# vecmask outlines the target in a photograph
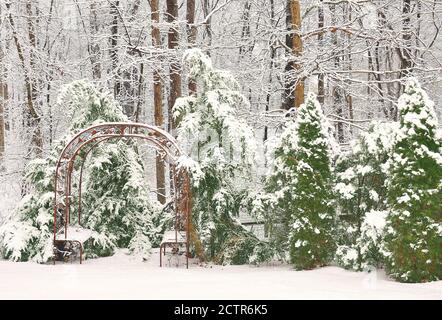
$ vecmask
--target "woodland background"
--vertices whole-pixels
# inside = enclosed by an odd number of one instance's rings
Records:
[[[21,178],[25,166],[32,159],[46,155],[65,129],[70,118],[63,106],[57,103],[57,95],[64,85],[74,80],[86,78],[102,89],[112,93],[130,120],[155,124],[173,133],[175,126],[170,111],[177,98],[195,92],[195,84],[189,82],[181,64],[182,53],[188,48],[199,47],[212,58],[214,66],[231,71],[242,87],[242,91],[250,100],[250,109],[239,111],[255,130],[258,140],[265,141],[282,127],[285,120],[302,102],[307,91],[316,92],[328,118],[334,123],[337,141],[344,147],[366,127],[371,119],[397,120],[397,100],[403,91],[405,79],[411,75],[416,76],[435,103],[437,114],[441,114],[442,50],[440,31],[442,24],[442,1],[438,0],[152,0],[117,1],[113,0],[13,0],[0,0],[0,197],[2,214],[15,205],[22,194],[27,193],[27,187]],[[166,174],[162,166],[157,164],[153,178],[158,189],[164,188]],[[158,200],[165,201],[159,193]]]

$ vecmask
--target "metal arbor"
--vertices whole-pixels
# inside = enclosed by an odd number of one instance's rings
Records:
[[[174,197],[175,211],[174,230],[168,231],[167,243],[162,243],[162,247],[166,245],[183,243],[186,247],[186,266],[188,267],[191,212],[190,202],[191,198],[190,183],[187,171],[181,168],[177,168],[177,161],[182,153],[175,139],[167,132],[157,127],[145,124],[117,122],[118,123],[105,123],[92,126],[75,135],[67,144],[61,152],[56,166],[54,186],[54,204],[53,211],[54,219],[53,232],[55,249],[59,243],[68,241],[80,245],[80,264],[82,260],[82,246],[81,239],[68,238],[68,227],[71,216],[71,206],[74,197],[72,193],[73,177],[77,174],[78,182],[78,222],[81,226],[81,188],[84,162],[90,151],[100,143],[113,139],[141,139],[160,152],[163,160],[169,164],[173,174]],[[77,159],[82,149],[81,165],[79,167]],[[57,235],[61,237],[65,239],[57,239]],[[174,234],[174,239],[171,239],[171,234]]]

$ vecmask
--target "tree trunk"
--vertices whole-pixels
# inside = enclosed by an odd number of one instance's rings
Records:
[[[31,70],[36,70],[35,63],[35,51],[37,50],[37,46],[35,24],[32,18],[34,15],[32,11],[32,1],[30,0],[26,3],[26,8],[28,17],[27,21],[28,27],[28,34],[30,42],[30,52],[29,57]],[[41,128],[41,117],[37,114],[33,117],[31,113],[31,117],[30,126],[33,131],[33,139],[32,139],[36,154],[39,158],[41,156],[43,149],[43,138]],[[36,103],[38,95],[37,88],[37,78],[30,76],[29,79],[29,89],[32,107],[37,113]]]
[[[346,97],[346,102],[348,110],[348,116],[351,122],[354,119],[353,100],[350,89],[351,83],[347,82],[346,83],[346,87],[347,88],[345,99]],[[352,44],[351,33],[347,34],[347,41],[348,45],[346,49],[347,53],[346,55],[347,63],[347,69],[349,72],[350,77],[352,77],[351,72],[353,68],[352,63],[352,49],[351,42]],[[348,22],[352,22],[352,9],[349,3],[345,4],[345,18],[346,16]],[[353,126],[349,126],[349,133],[352,139],[353,135]]]
[[[169,71],[170,75],[170,88],[168,104],[168,128],[171,133],[175,135],[176,124],[173,118],[173,114],[172,110],[177,98],[181,96],[181,77],[180,70],[181,72],[180,64],[177,57],[175,56],[174,52],[178,47],[178,43],[179,37],[177,29],[177,26],[170,26],[168,34],[168,47],[172,55],[170,65]],[[172,24],[177,21],[178,15],[178,7],[177,0],[166,0],[167,10],[167,19],[170,24]]]
[[[186,15],[187,25],[187,29],[188,43],[192,46],[194,46],[196,41],[197,33],[197,29],[195,25],[194,26],[195,20],[195,0],[187,0]]]
[[[318,78],[318,100],[322,106],[323,104],[324,106],[325,98],[325,88],[324,75],[323,73],[319,73]],[[320,3],[318,9],[318,29],[321,30],[324,26],[324,13],[323,0],[320,0]],[[324,36],[323,37],[323,32],[319,32],[318,37],[318,45],[322,48]]]
[[[247,61],[251,61],[251,54],[254,48],[254,44],[255,38],[252,42],[251,35],[250,18],[251,5],[250,1],[245,1],[242,17],[242,24],[243,22],[241,37],[241,44],[239,50],[239,60],[244,59]],[[252,102],[253,95],[251,86],[248,86],[248,99],[251,106]]]
[[[118,42],[118,19],[119,1],[110,2],[110,14],[112,19],[110,29],[111,34],[110,39],[110,54],[112,69],[112,75],[114,79],[114,97],[117,101],[120,96],[121,87],[119,79],[118,56],[117,46]]]
[[[244,10],[242,16],[242,20],[243,24],[242,28],[241,39],[243,41],[239,49],[239,58],[241,59],[245,53],[251,52],[251,48],[249,44],[248,45],[250,38],[250,15],[251,3],[248,1],[246,1],[244,6]]]
[[[299,0],[287,0],[287,9],[286,20],[288,32],[286,39],[286,46],[291,49],[291,53],[294,58],[299,59],[302,55],[303,50],[301,37],[300,33],[302,24],[300,2]],[[296,72],[300,71],[302,67],[299,61],[290,61],[286,66],[285,97],[283,105],[284,109],[289,109],[293,107],[298,108],[304,101],[304,79],[297,76],[295,77]]]
[[[205,21],[206,21],[204,25],[205,27],[205,32],[203,35],[203,39],[205,39],[207,35],[207,43],[206,45],[208,49],[206,51],[207,55],[210,56],[210,48],[212,44],[212,38],[213,38],[211,26],[211,17],[207,18],[210,12],[209,7],[209,2],[208,0],[204,0],[203,3],[203,12]]]
[[[94,0],[90,4],[90,15],[89,19],[91,32],[90,57],[92,68],[92,76],[95,81],[101,79],[101,69],[100,56],[99,58],[100,52],[100,47],[97,40],[93,37],[98,33],[99,29],[96,4]]]
[[[298,32],[293,36],[293,54],[297,57],[301,57],[303,51],[301,35],[300,33],[301,29],[301,15],[300,0],[291,0],[292,24],[292,29]],[[297,81],[295,91],[295,108],[299,107],[304,101],[304,79],[298,78]],[[295,63],[294,66],[295,70],[299,70],[303,67],[299,63]]]
[[[137,91],[138,97],[137,102],[135,108],[134,114],[135,122],[139,122],[140,114],[142,105],[144,101],[143,97],[144,89],[144,63],[142,62],[141,61],[139,70],[138,87]]]
[[[411,19],[410,15],[411,13],[411,0],[403,0],[402,14],[402,18],[403,28],[402,33],[403,45],[401,61],[401,69],[402,77],[406,77],[410,74],[412,65],[412,57],[411,50],[412,52],[411,31],[411,25],[410,27]]]
[[[2,168],[5,151],[5,117],[4,113],[5,111],[5,107],[8,97],[8,89],[6,81],[6,71],[3,67],[3,55],[2,48],[0,48],[0,169]]]
[[[5,152],[5,107],[8,96],[6,77],[6,71],[4,67],[5,66],[4,59],[5,56],[3,51],[3,47],[0,45],[0,171],[3,167],[3,160]],[[2,8],[0,6],[0,17],[2,12]]]
[[[48,115],[49,121],[48,120],[49,138],[49,147],[52,148],[53,138],[54,138],[53,133],[53,117],[51,101],[51,88],[53,77],[53,72],[50,68],[51,48],[49,44],[50,40],[50,36],[49,27],[51,23],[53,16],[53,12],[54,4],[55,0],[51,0],[50,4],[49,15],[46,25],[46,36],[45,43],[43,48],[46,48],[46,53],[48,58],[47,67],[48,71],[46,77],[46,106],[48,111]]]
[[[160,75],[158,69],[154,68],[153,74],[154,106],[154,121],[156,126],[163,127],[163,88]],[[165,169],[164,164],[158,151],[156,153],[156,175],[157,197],[158,201],[162,204],[165,204],[166,200],[165,195],[166,192],[165,187]],[[152,28],[151,33],[153,46],[160,49],[161,41],[160,32],[158,25],[160,17],[158,0],[151,0],[151,14]]]
[[[342,87],[343,84],[339,83],[335,81],[332,92],[333,100],[333,109],[340,118],[344,118],[343,111],[343,107],[345,95],[345,91]],[[339,70],[341,67],[341,61],[343,56],[345,56],[343,48],[339,48],[338,33],[334,33],[333,36],[332,41],[335,49],[338,54],[334,57],[334,66],[335,70]],[[344,134],[344,127],[342,122],[338,121],[336,124],[337,134],[337,139],[339,143],[343,143],[345,139]],[[332,23],[335,27],[338,23],[336,9],[336,5],[332,4],[330,8],[331,13],[332,17]]]
[[[188,47],[191,48],[195,46],[196,42],[197,33],[197,29],[194,25],[195,21],[195,0],[187,0],[186,14],[187,26],[187,31]],[[188,87],[189,95],[194,95],[196,92],[196,84],[193,80],[189,80]]]
[[[270,109],[271,96],[272,88],[273,73],[275,54],[276,56],[276,50],[273,44],[273,37],[272,37],[269,44],[270,56],[269,77],[268,90],[266,96],[266,101],[265,110],[267,113]],[[271,25],[273,29],[275,26],[275,11],[274,0],[270,0],[270,11]],[[265,124],[264,129],[263,142],[267,141],[268,139],[268,126],[266,125]],[[265,166],[267,166],[266,156],[265,158],[264,156],[265,162]]]

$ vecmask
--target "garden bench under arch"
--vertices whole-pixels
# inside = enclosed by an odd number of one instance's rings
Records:
[[[186,267],[188,268],[190,234],[191,224],[191,193],[189,176],[187,170],[177,167],[178,158],[183,155],[175,139],[167,132],[155,126],[139,123],[114,122],[95,125],[83,130],[77,134],[66,144],[59,157],[55,170],[53,215],[54,219],[53,231],[54,251],[54,265],[56,260],[55,251],[57,244],[69,241],[78,244],[80,249],[80,263],[82,262],[83,244],[84,239],[75,239],[75,235],[68,239],[71,211],[71,205],[73,197],[72,190],[72,177],[75,172],[79,175],[78,200],[78,222],[81,222],[81,187],[84,161],[91,150],[99,144],[112,139],[141,139],[160,152],[163,160],[169,164],[173,174],[173,185],[175,208],[174,229],[166,232],[160,247],[160,266],[162,266],[162,254],[165,254],[167,245],[173,245],[186,244]],[[75,161],[81,150],[86,150],[79,170],[76,171]],[[64,239],[56,239],[61,231]],[[83,236],[77,234],[78,238]],[[89,149],[84,149],[89,145]]]

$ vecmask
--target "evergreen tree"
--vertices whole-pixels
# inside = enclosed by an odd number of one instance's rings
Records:
[[[275,158],[272,165],[272,172],[267,182],[266,191],[270,194],[274,193],[274,198],[267,201],[273,208],[275,222],[272,223],[276,231],[274,231],[276,242],[289,252],[291,263],[298,269],[309,269],[327,264],[333,256],[335,245],[333,236],[335,215],[332,185],[332,178],[331,159],[334,145],[329,126],[323,114],[321,107],[314,94],[310,93],[307,97],[306,102],[299,108],[295,122],[289,123],[280,138],[273,153]]]
[[[296,122],[289,120],[280,136],[271,138],[267,142],[267,154],[269,169],[264,184],[264,190],[255,194],[250,195],[250,201],[249,206],[251,215],[260,220],[265,221],[265,225],[271,245],[282,260],[289,261],[289,235],[291,226],[292,216],[296,206],[294,201],[295,189],[297,179],[296,160],[296,150],[295,146],[296,142],[297,128]]]
[[[242,226],[238,219],[241,202],[246,190],[245,182],[249,182],[256,155],[256,147],[253,130],[238,115],[238,111],[247,110],[249,106],[247,99],[241,94],[239,85],[228,72],[214,69],[210,59],[198,49],[191,49],[185,52],[184,60],[189,70],[189,78],[198,86],[197,94],[187,97],[179,98],[174,107],[174,116],[179,122],[177,130],[179,143],[187,150],[189,156],[180,158],[179,165],[187,168],[191,175],[193,206],[192,212],[193,224],[199,236],[204,254],[208,260],[224,264],[240,264],[264,260],[266,251],[264,244]]]
[[[390,167],[391,177],[388,183],[388,202],[390,210],[387,222],[386,248],[387,252],[387,271],[394,278],[402,282],[422,282],[436,280],[441,278],[442,232],[441,218],[442,206],[442,191],[441,187],[442,171],[441,145],[436,136],[438,122],[434,109],[434,104],[420,86],[417,80],[411,78],[406,85],[404,93],[400,98],[398,104],[400,116],[400,127],[394,144]]]
[[[370,126],[368,131],[363,133],[351,145],[350,151],[339,155],[336,166],[336,188],[339,206],[338,225],[338,246],[336,256],[338,263],[343,267],[356,270],[362,270],[370,266],[379,267],[383,264],[382,247],[387,206],[386,200],[387,192],[386,182],[389,172],[387,164],[390,157],[393,142],[392,138],[398,129],[397,123],[391,123],[373,122]]]
[[[90,163],[85,165],[83,195],[82,225],[91,229],[91,238],[85,244],[86,257],[111,255],[116,247],[129,247],[131,250],[148,254],[152,241],[158,241],[158,235],[153,220],[158,211],[148,200],[148,186],[143,183],[141,177],[143,170],[139,156],[134,152],[132,143],[123,141],[103,143],[97,146],[88,158]],[[58,100],[58,107],[65,108],[67,116],[71,116],[68,132],[55,144],[54,148],[45,159],[37,159],[30,162],[25,171],[25,178],[33,188],[33,192],[24,197],[17,209],[13,211],[0,227],[0,244],[4,257],[16,261],[30,261],[45,262],[52,258],[53,250],[53,198],[55,169],[59,154],[71,137],[86,127],[103,122],[127,121],[118,104],[108,95],[100,92],[88,82],[80,80],[63,87]],[[76,214],[78,199],[75,199],[71,206],[73,223],[78,223]],[[77,186],[73,184],[73,194],[77,194]],[[79,161],[75,164],[78,169]]]

